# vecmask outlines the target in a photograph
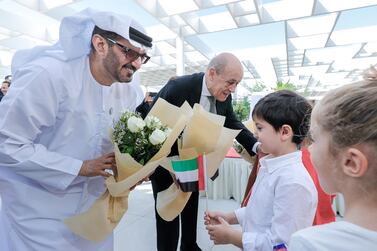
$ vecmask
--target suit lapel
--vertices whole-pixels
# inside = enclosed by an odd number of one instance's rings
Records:
[[[189,102],[192,107],[193,107],[195,103],[200,103],[201,94],[203,81],[204,73],[201,73],[193,82],[195,83],[191,86],[193,86],[193,88],[191,91],[192,95],[190,95],[190,99]]]
[[[193,84],[191,85],[189,85],[193,88],[190,90],[192,94],[187,97],[189,97],[187,101],[189,102],[190,106],[192,106],[193,107],[195,103],[200,103],[200,101],[202,90],[203,81],[204,73],[200,73],[194,80],[193,78]],[[220,102],[216,100],[216,108],[217,114],[221,115],[225,115],[226,114],[226,110],[227,102],[229,102],[227,98],[227,100],[223,102]]]

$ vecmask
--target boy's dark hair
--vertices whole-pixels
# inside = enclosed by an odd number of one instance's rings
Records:
[[[292,128],[294,136],[291,141],[297,144],[301,143],[307,135],[309,128],[310,116],[312,108],[308,101],[303,97],[291,91],[285,90],[281,90],[267,95],[258,101],[253,110],[252,115],[253,118],[259,118],[264,120],[273,126],[277,132],[284,124],[288,125]]]
[[[95,26],[92,33],[92,38],[96,33],[104,38],[109,38],[113,40],[117,40],[120,36],[116,33],[111,31],[104,30],[100,28],[97,26]],[[93,45],[91,42],[91,49],[93,53],[95,50]],[[107,41],[110,47],[114,45],[113,44]]]

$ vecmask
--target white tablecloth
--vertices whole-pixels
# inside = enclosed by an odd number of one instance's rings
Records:
[[[208,179],[208,197],[211,199],[227,199],[234,198],[237,202],[241,203],[247,184],[249,175],[251,171],[251,164],[244,160],[239,158],[225,158],[221,164],[219,168],[219,175],[215,181]]]

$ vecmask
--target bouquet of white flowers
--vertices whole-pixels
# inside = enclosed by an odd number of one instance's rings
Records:
[[[66,219],[65,222],[73,232],[87,239],[95,241],[102,241],[106,236],[112,232],[128,208],[128,196],[132,187],[142,180],[150,175],[157,167],[168,161],[167,157],[170,152],[172,146],[186,125],[190,116],[191,109],[188,103],[184,103],[181,107],[177,107],[170,104],[163,99],[159,99],[153,107],[144,121],[139,114],[132,112],[124,112],[120,117],[111,130],[111,137],[113,141],[117,170],[116,174],[106,179],[106,184],[107,190],[92,206],[88,211]]]
[[[160,149],[162,145],[171,131],[169,127],[162,125],[161,121],[156,116],[148,116],[144,121],[138,113],[129,112],[127,111],[121,115],[119,121],[115,124],[112,136],[113,142],[117,144],[120,153],[128,153],[136,161],[142,165],[146,164]]]
[[[227,128],[224,125],[225,121],[225,117],[205,111],[199,104],[195,104],[193,108],[192,115],[183,132],[182,136],[178,142],[179,160],[191,160],[201,155],[205,155],[205,167],[206,177],[213,177],[229,149],[232,145],[234,139],[240,131]],[[181,190],[173,183],[169,188],[157,194],[156,209],[161,218],[167,221],[175,219],[183,210],[191,195],[191,192],[185,192]],[[164,167],[172,172],[174,172],[170,161]],[[183,173],[177,173],[178,180]],[[179,184],[187,181],[179,180]],[[188,181],[193,181],[191,177]]]

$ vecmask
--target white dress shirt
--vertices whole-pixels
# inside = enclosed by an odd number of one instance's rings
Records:
[[[376,250],[377,242],[377,231],[369,230],[346,221],[341,221],[312,227],[298,231],[292,237],[289,244],[289,251],[333,251],[337,250],[346,251],[361,251]]]
[[[313,182],[302,162],[301,150],[278,157],[273,158],[269,155],[260,160],[261,166],[257,178],[253,187],[250,199],[246,207],[236,210],[235,213],[243,231],[242,238],[243,250],[252,251],[272,251],[273,247],[281,244],[287,245],[292,234],[298,230],[312,225],[317,205],[317,192]]]
[[[202,84],[202,88],[200,100],[200,104],[206,111],[210,111],[210,102],[208,98],[209,97],[213,96],[212,95],[209,91],[206,84],[205,80],[205,76],[204,74]]]

